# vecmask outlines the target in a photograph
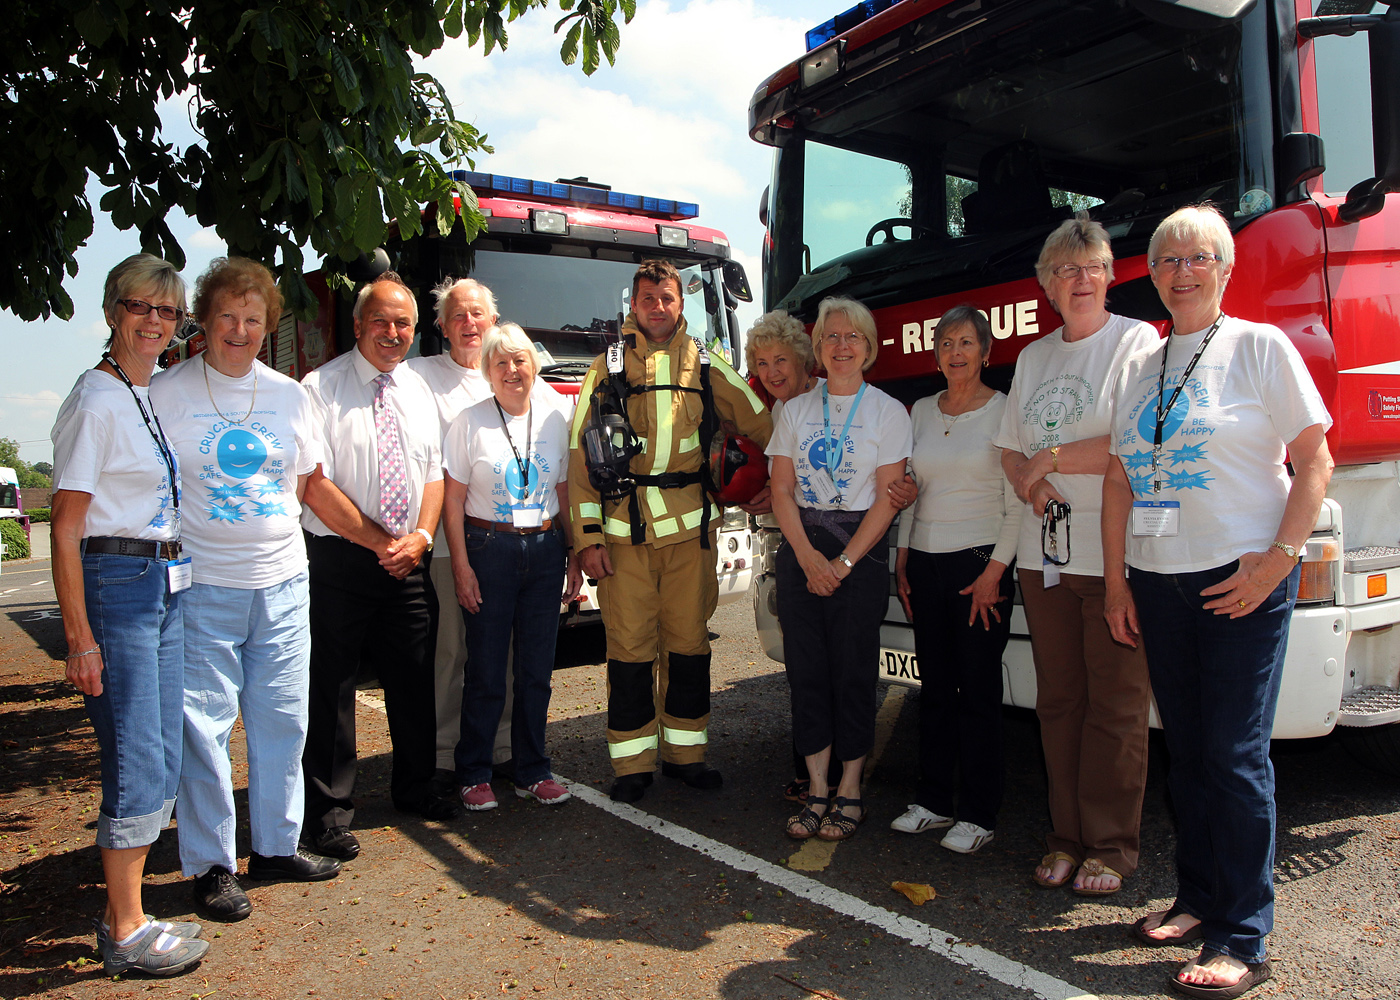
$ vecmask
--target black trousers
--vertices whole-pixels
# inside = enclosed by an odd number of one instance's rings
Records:
[[[833,759],[845,761],[865,756],[873,749],[879,650],[879,628],[888,605],[889,577],[884,543],[877,543],[870,554],[860,560],[831,597],[821,597],[807,591],[806,576],[790,545],[784,544],[777,555],[777,604],[783,639],[785,666],[790,684],[794,748],[800,755],[812,755],[831,745]],[[822,554],[832,558],[843,549],[843,542],[821,526],[807,527],[808,538]]]
[[[969,627],[972,596],[959,594],[986,569],[991,546],[946,553],[929,553],[910,549],[906,568],[913,618],[912,623],[921,679],[919,755],[921,771],[916,803],[938,814],[994,830],[1003,795],[1002,702],[1003,688],[1002,655],[1008,642],[1014,586],[1010,567],[1003,573],[1000,586],[1000,623],[989,615],[990,630],[983,627],[980,617]]]
[[[329,827],[353,824],[353,794],[356,772],[356,681],[362,666],[382,684],[392,747],[391,794],[396,808],[416,810],[428,794],[435,764],[436,722],[433,673],[438,604],[428,572],[428,557],[401,582],[383,570],[373,552],[337,536],[308,535],[311,649],[308,724],[303,761],[306,801],[304,831],[313,837]]]

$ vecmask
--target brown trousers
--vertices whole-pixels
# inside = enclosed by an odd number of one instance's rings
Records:
[[[1113,641],[1104,618],[1105,587],[1102,577],[1062,574],[1059,585],[1046,589],[1042,571],[1018,571],[1032,644],[1037,682],[1037,709],[1047,770],[1052,830],[1045,840],[1050,851],[1061,851],[1081,862],[1092,856],[1125,877],[1137,868],[1142,805],[1146,776],[1150,685],[1142,644],[1135,650]]]

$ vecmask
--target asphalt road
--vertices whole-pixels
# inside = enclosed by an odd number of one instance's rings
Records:
[[[516,799],[500,781],[501,808],[443,824],[396,815],[387,799],[388,739],[372,692],[362,698],[358,829],[366,849],[338,880],[316,886],[250,886],[256,912],[242,924],[209,927],[214,946],[201,967],[169,988],[195,996],[486,997],[513,993],[621,997],[801,998],[1158,996],[1188,950],[1134,948],[1123,928],[1147,906],[1167,903],[1175,892],[1161,746],[1155,740],[1144,815],[1142,867],[1119,895],[1096,901],[1034,887],[1028,875],[1043,851],[1045,789],[1034,716],[1006,710],[1007,796],[995,842],[973,857],[950,854],[932,836],[910,837],[887,828],[910,800],[916,780],[917,693],[893,688],[882,694],[877,750],[866,788],[871,819],[848,844],[798,846],[781,832],[794,808],[778,798],[789,773],[785,679],[754,638],[751,607],[740,601],[717,613],[710,759],[726,775],[723,791],[701,794],[660,778],[636,810],[606,802],[609,772],[603,741],[603,647],[596,629],[567,634],[561,643],[549,733],[555,771],[574,785],[578,799],[554,811]],[[1390,997],[1400,981],[1400,781],[1362,768],[1333,738],[1274,746],[1279,779],[1278,926],[1270,944],[1277,978],[1251,997]],[[108,997],[114,986],[93,971],[86,919],[101,905],[100,871],[82,810],[98,801],[91,780],[67,791],[72,807],[50,833],[25,824],[51,789],[6,787],[0,798],[0,904],[18,903],[0,926],[0,996]],[[6,648],[57,649],[61,639],[45,563],[7,564],[0,578],[0,624]],[[152,852],[147,906],[166,917],[190,912],[187,883],[179,877],[174,834],[167,833]],[[29,901],[24,889],[37,865],[58,862],[71,872],[77,890],[55,901]],[[62,697],[32,708],[65,725],[83,726],[80,700]],[[930,884],[938,896],[918,907],[891,889],[892,881]],[[0,663],[6,711],[29,712],[23,689]]]

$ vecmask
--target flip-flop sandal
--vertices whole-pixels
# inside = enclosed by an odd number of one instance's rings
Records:
[[[1155,938],[1145,930],[1145,923],[1153,915],[1149,914],[1134,922],[1130,928],[1130,935],[1143,944],[1152,947],[1189,944],[1203,938],[1203,924],[1199,922],[1179,935],[1166,938]],[[1174,905],[1162,916],[1158,926],[1164,925],[1178,915],[1182,915],[1185,911]]]
[[[1172,989],[1183,995],[1201,1000],[1231,1000],[1242,996],[1250,990],[1271,978],[1271,969],[1268,959],[1256,964],[1246,963],[1246,973],[1236,984],[1228,986],[1210,986],[1186,983],[1179,980],[1176,975],[1170,976],[1169,983]]]
[[[1120,891],[1124,880],[1122,875],[1103,863],[1098,858],[1088,858],[1080,867],[1079,873],[1090,877],[1109,876],[1118,879],[1118,886],[1108,889],[1088,889],[1077,886],[1072,886],[1072,891],[1076,894],[1084,896],[1105,896],[1114,894]]]
[[[810,790],[810,779],[804,779],[794,778],[786,787],[783,792],[783,799],[795,803],[804,804],[808,801]]]
[[[1044,856],[1037,867],[1044,867],[1053,870],[1055,864],[1063,860],[1071,865],[1063,879],[1043,878],[1033,873],[1033,881],[1040,886],[1047,888],[1058,888],[1063,886],[1071,880],[1074,874],[1076,863],[1076,859],[1064,852],[1055,851]]]
[[[830,806],[829,798],[810,796],[802,811],[788,821],[785,831],[788,837],[795,840],[807,840],[816,835],[823,824],[826,815],[817,813],[813,810],[812,805]],[[799,828],[800,832],[794,832],[794,827]]]
[[[854,799],[838,796],[833,799],[833,805],[824,818],[818,835],[820,839],[831,842],[843,841],[853,836],[866,817],[862,799]],[[860,817],[856,818],[845,815],[841,810],[849,805],[861,809]],[[826,830],[834,830],[834,834],[828,835]]]

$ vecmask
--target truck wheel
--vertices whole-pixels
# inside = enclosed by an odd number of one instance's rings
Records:
[[[1352,755],[1367,766],[1392,776],[1400,777],[1400,722],[1372,727],[1343,729],[1344,744]]]

